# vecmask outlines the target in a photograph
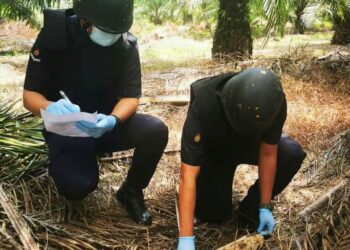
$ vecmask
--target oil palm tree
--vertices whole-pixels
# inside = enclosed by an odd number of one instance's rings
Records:
[[[162,25],[166,20],[170,18],[171,19],[174,13],[174,8],[176,8],[178,0],[136,0],[135,2],[135,6],[138,12],[148,17],[151,22],[157,25]]]
[[[249,20],[248,1],[244,0],[219,0],[218,22],[214,36],[213,42],[212,53],[213,58],[217,58],[223,56],[221,55],[229,56],[229,58],[241,58],[248,57],[252,55],[253,45],[252,47],[253,42]]]
[[[249,8],[256,13],[260,12],[263,17],[267,20],[265,30],[266,37],[273,33],[283,35],[287,22],[293,20],[292,17],[294,11],[296,25],[296,29],[301,33],[304,31],[301,23],[301,16],[304,10],[309,3],[314,3],[322,4],[328,8],[332,14],[335,32],[332,41],[333,44],[346,44],[350,43],[350,0],[251,0],[247,1],[241,0],[219,0],[220,5],[218,11],[218,23],[214,37],[212,53],[214,58],[221,54],[232,55],[240,55],[237,57],[241,59],[241,55],[252,55],[252,40],[249,19]]]
[[[294,27],[295,33],[304,34],[305,30],[305,26],[303,21],[302,18],[305,9],[311,1],[309,0],[294,0],[294,6],[293,10],[295,15]]]
[[[332,16],[333,20],[334,28],[335,32],[331,42],[334,44],[346,44],[350,43],[350,0],[313,0],[317,3],[322,4],[327,7]],[[284,30],[285,25],[286,21],[281,18],[290,12],[291,8],[295,7],[296,1],[302,1],[300,0],[262,0],[265,4],[266,8],[265,8],[268,19],[267,31],[276,30],[280,32]]]
[[[216,22],[216,11],[218,8],[218,1],[206,0],[177,0],[177,5],[179,9],[179,13],[182,18],[184,23],[186,23],[186,21],[190,21],[194,23],[198,23],[203,21],[207,23],[207,24],[211,23]]]
[[[36,17],[36,11],[48,7],[59,6],[60,0],[0,0],[0,20],[22,20],[26,22],[33,27],[40,28],[40,23]]]
[[[350,1],[348,0],[323,0],[323,3],[328,6],[332,15],[335,33],[332,39],[332,44],[338,44],[342,45],[350,43]]]

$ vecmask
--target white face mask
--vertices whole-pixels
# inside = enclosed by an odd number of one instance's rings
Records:
[[[121,36],[121,34],[115,34],[107,33],[101,30],[94,26],[92,26],[92,31],[90,35],[89,35],[91,40],[95,43],[101,46],[105,47],[113,45]]]

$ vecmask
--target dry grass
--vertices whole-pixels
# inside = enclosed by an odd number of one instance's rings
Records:
[[[0,24],[0,54],[9,53],[27,53],[30,49],[33,42],[38,32],[39,31],[29,28],[31,27],[26,26],[24,22],[15,22],[11,21],[9,22],[5,22]]]
[[[350,127],[350,115],[347,107],[350,107],[350,95],[343,86],[321,85],[317,83],[303,81],[294,79],[289,76],[283,77],[283,86],[287,96],[288,106],[288,117],[285,128],[288,133],[299,141],[309,150],[324,149],[324,146],[328,144],[328,140],[340,132],[345,130]]]

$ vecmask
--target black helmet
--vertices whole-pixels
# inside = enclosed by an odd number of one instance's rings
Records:
[[[280,81],[273,73],[262,68],[253,68],[248,70],[244,71],[233,77],[224,85],[222,92],[221,98],[227,120],[233,129],[242,134],[249,135],[259,134],[266,130],[278,114],[283,104],[284,99],[284,95]]]
[[[75,13],[78,17],[82,18],[91,23],[103,31],[114,34],[127,32],[131,28],[133,21],[133,14],[134,0],[74,0],[73,4],[73,8]]]

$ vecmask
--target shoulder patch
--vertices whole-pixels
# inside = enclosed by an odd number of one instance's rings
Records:
[[[198,143],[201,141],[201,135],[202,134],[198,133],[194,136],[194,140],[197,144]]]
[[[49,49],[58,50],[63,50],[67,48],[66,27],[66,17],[71,14],[69,9],[66,10],[43,9],[44,18],[43,35],[45,43]]]
[[[37,57],[40,55],[40,49],[38,48],[33,51],[33,55]]]
[[[30,54],[31,59],[35,62],[40,62],[41,60],[40,54],[40,50],[39,48],[35,48],[35,50],[34,48]]]

